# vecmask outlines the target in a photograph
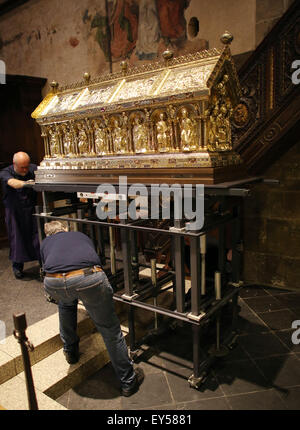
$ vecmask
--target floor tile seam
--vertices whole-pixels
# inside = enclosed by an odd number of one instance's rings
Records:
[[[299,359],[300,361],[300,351],[298,354],[295,352],[293,352],[293,353],[298,361]]]
[[[275,302],[278,302],[278,304],[284,304],[286,303],[282,303],[280,299],[277,297],[273,295],[262,295],[264,296],[249,297],[245,297],[243,298],[246,304],[247,304],[247,301],[250,300],[256,299],[257,300],[263,300],[267,298],[269,301],[271,298],[275,300]],[[285,295],[284,293],[283,296]],[[283,295],[278,295],[281,296]]]
[[[272,328],[268,326],[265,322],[260,316],[260,314],[269,314],[277,312],[278,312],[280,311],[276,311],[261,313],[257,313],[253,311],[254,315],[263,323],[263,330],[265,326],[267,328],[265,329],[269,331],[273,329]]]
[[[275,334],[275,332],[285,332],[293,330],[292,328],[279,329],[275,329],[269,328],[268,331],[264,332],[260,332],[256,333],[255,332],[249,333],[239,334],[239,337],[250,336],[255,336],[269,334]]]
[[[254,333],[247,333],[239,335],[239,337],[244,338],[247,336],[260,336],[260,335],[264,336],[270,334],[274,335],[280,342],[282,345],[288,349],[288,351],[286,354],[295,352],[291,350],[290,350],[287,344],[285,344],[283,340],[281,340],[279,336],[275,333],[279,331],[280,333],[289,331],[292,329],[274,330],[270,329],[270,330],[266,332]],[[241,347],[246,353],[246,351],[242,345],[240,344],[238,345]],[[280,354],[279,353],[275,355],[283,355],[282,353]],[[233,361],[237,361],[237,360],[232,360]],[[239,361],[241,361],[242,360],[238,360]]]
[[[226,395],[224,394],[220,395],[216,395],[216,396],[202,398],[190,400],[184,401],[177,401],[176,403],[180,405],[180,404],[191,403],[195,403],[200,401],[215,400],[221,399],[225,399]],[[198,391],[197,389],[192,388],[193,390]]]
[[[230,403],[228,399],[228,397],[225,393],[225,401],[227,404],[229,408],[229,410],[233,410],[233,408]]]
[[[176,405],[181,406],[186,404],[190,404],[202,402],[214,400],[224,399],[227,397],[224,395],[215,397],[201,398],[192,400],[182,401],[178,401],[177,400]]]
[[[288,353],[278,354],[272,356],[266,357],[258,357],[253,360],[257,360],[255,361],[259,360],[265,360],[269,358],[288,357],[295,356],[296,354],[294,352],[290,351]]]
[[[133,410],[141,411],[144,410],[154,410],[158,411],[159,410],[154,408],[158,408],[165,405],[157,404],[159,405],[155,405],[150,407],[150,405],[147,409],[146,407],[140,408],[130,409]],[[167,405],[174,406],[174,409],[162,409],[162,411],[169,410],[177,410],[176,405],[177,407],[177,404],[173,405],[171,404],[169,404]],[[123,408],[120,410],[124,410]]]
[[[285,400],[283,396],[281,396],[276,388],[273,388],[274,391],[276,396],[281,400],[281,403],[282,401],[285,406],[287,410],[288,409],[288,405]]]
[[[275,330],[271,330],[272,334],[286,347],[292,352],[294,351],[291,351],[288,345],[286,345],[282,339],[279,339],[281,338],[277,335]],[[291,329],[284,329],[285,331],[289,330],[293,330]],[[283,331],[282,329],[281,333]]]
[[[171,398],[172,404],[176,405],[175,399],[173,395],[173,393],[171,389],[170,382],[169,384],[168,376],[166,370],[165,370],[161,372],[163,373],[163,374],[167,384],[169,391],[170,396]],[[187,379],[186,382],[188,383]]]
[[[240,297],[240,298],[243,302],[243,304],[247,306],[248,310],[252,313],[253,313],[253,311],[251,307],[246,303],[248,302],[245,302],[244,298]]]
[[[267,293],[268,294],[264,294],[248,295],[250,296],[246,295],[248,296],[239,295],[240,298],[244,300],[245,299],[265,297],[271,296],[271,294]]]
[[[279,293],[275,294],[277,293],[272,294],[268,289],[264,289],[264,291],[266,291],[269,295],[273,296],[280,295],[285,295],[294,294],[296,293],[297,295],[297,291],[290,291],[290,290],[285,292]]]
[[[270,354],[272,355],[264,356],[258,356],[252,355],[249,353],[248,352],[248,356],[254,359],[254,360],[258,360],[263,359],[263,360],[270,359],[282,356],[289,355],[291,355],[295,354],[291,351],[289,351],[285,353]],[[235,360],[231,360],[230,363],[236,362],[247,361],[250,359],[248,358],[243,358],[245,359]]]
[[[274,387],[270,387],[270,388],[259,390],[243,392],[228,394],[227,393],[225,397],[230,399],[231,398],[238,397],[244,395],[255,394],[260,393],[260,394],[271,391],[276,391]]]
[[[256,314],[268,314],[281,311],[292,311],[291,308],[287,307],[283,307],[285,308],[273,309],[266,310],[260,311],[256,310],[252,308],[252,312]]]
[[[298,384],[294,385],[281,385],[280,388],[285,389],[287,389],[300,388],[300,385]],[[271,387],[276,390],[277,389],[276,386]]]
[[[253,310],[254,313],[258,315],[259,314],[263,314],[263,315],[267,314],[271,314],[277,312],[291,311],[292,313],[292,310],[290,308],[286,307],[285,308],[273,310],[265,311],[261,312],[255,311]]]
[[[272,384],[271,388],[277,388],[273,384],[273,381],[268,378],[263,372],[263,370],[261,370],[256,362],[257,361],[262,360],[266,360],[264,359],[256,358],[258,359],[252,360],[257,368],[264,377],[267,383],[268,383]],[[295,384],[297,385],[281,385],[282,388],[291,388],[300,386],[299,384]],[[292,352],[288,354],[282,354],[279,356],[295,356],[296,354]],[[297,359],[298,361],[298,357],[294,357]],[[300,357],[299,360],[300,362]]]
[[[19,354],[14,356],[10,353],[9,353],[4,350],[0,348],[0,352],[6,355],[11,359],[5,363],[3,364],[6,364],[17,359],[18,359],[22,358],[22,354],[21,350]]]
[[[259,332],[250,332],[240,333],[239,336],[242,337],[248,336],[251,335],[266,334],[270,334],[268,333],[272,330],[266,326],[266,330]]]
[[[245,350],[245,352],[249,357],[250,362],[252,362],[252,363],[257,370],[267,383],[269,383],[269,382],[266,376],[263,372],[259,367],[252,356]]]
[[[216,369],[212,369],[212,373],[218,384],[218,386],[221,391],[222,392],[224,397],[226,397],[226,394],[223,388],[222,384],[219,379],[216,371],[214,370]]]

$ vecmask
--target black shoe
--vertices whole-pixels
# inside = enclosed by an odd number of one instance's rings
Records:
[[[67,362],[70,364],[76,364],[79,360],[79,351],[74,352],[68,351],[63,351]]]
[[[23,279],[24,277],[24,273],[22,271],[18,270],[14,270],[14,275],[16,279]]]
[[[144,373],[142,369],[138,368],[136,368],[135,371],[135,377],[134,381],[130,387],[126,388],[121,388],[121,392],[122,396],[127,397],[131,396],[132,395],[138,391],[139,387],[142,383],[144,379]]]

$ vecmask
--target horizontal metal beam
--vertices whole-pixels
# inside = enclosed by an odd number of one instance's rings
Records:
[[[179,231],[166,230],[153,227],[140,226],[135,224],[135,222],[130,223],[126,224],[118,224],[109,222],[101,221],[96,221],[85,219],[74,218],[70,218],[59,216],[51,215],[52,211],[48,213],[38,214],[33,215],[40,218],[47,218],[47,220],[57,220],[71,222],[78,222],[88,224],[100,225],[109,227],[118,228],[137,230],[137,231],[154,232],[175,236],[177,235],[193,237],[199,237],[216,226],[217,225],[228,223],[228,221],[232,220],[236,217],[230,216],[226,216],[221,219],[217,221],[213,224],[209,225],[200,231],[194,233],[190,231],[185,232]]]

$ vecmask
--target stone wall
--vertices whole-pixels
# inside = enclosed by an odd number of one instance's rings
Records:
[[[263,173],[263,177],[280,180],[280,186],[262,184],[253,188],[251,197],[245,200],[244,235],[244,281],[252,283],[288,289],[300,289],[298,278],[300,274],[300,178],[299,170],[300,163],[300,143],[297,138],[294,145]],[[259,44],[291,4],[293,0],[256,0],[256,45]]]
[[[31,0],[27,3],[0,17],[0,59],[5,61],[7,74],[22,75],[48,78],[48,82],[45,87],[44,94],[49,91],[49,82],[56,80],[62,85],[73,83],[81,80],[84,72],[89,71],[94,78],[104,72],[119,70],[119,63],[126,57],[130,63],[140,64],[157,59],[167,47],[173,50],[175,55],[182,55],[202,49],[217,47],[221,47],[220,36],[225,30],[229,30],[235,36],[231,51],[235,55],[254,50],[264,36],[290,5],[291,0],[116,0],[107,0],[112,36],[110,55],[107,51],[105,19],[106,13],[105,0],[83,0],[79,1],[69,0]]]
[[[31,0],[27,3],[0,17],[0,59],[5,61],[8,74],[33,76],[47,78],[48,82],[44,90],[45,95],[49,89],[49,82],[56,80],[61,86],[82,80],[83,73],[87,71],[94,77],[110,70],[117,71],[121,60],[127,58],[130,63],[141,64],[157,59],[166,48],[171,48],[176,56],[208,48],[221,47],[220,37],[226,29],[233,33],[232,54],[238,54],[255,49],[255,12],[256,0],[114,0],[108,0],[112,36],[111,51],[111,67],[106,42],[105,19],[106,13],[105,0],[83,0],[79,1],[69,0]],[[125,4],[126,8],[122,11],[121,4]],[[120,18],[125,20],[120,27]]]
[[[245,281],[287,289],[300,289],[300,159],[300,139],[291,149],[268,169],[263,175],[267,178],[280,180],[280,185],[270,185],[262,184],[253,188],[251,197],[245,199],[244,245],[245,249],[244,277]]]
[[[295,0],[256,0],[256,38],[255,42],[256,46],[259,45],[264,38],[280,18],[293,2]]]

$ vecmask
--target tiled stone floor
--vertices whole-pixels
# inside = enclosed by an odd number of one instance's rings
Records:
[[[64,394],[56,400],[69,409],[76,410],[202,410],[239,410],[252,409],[275,410],[300,410],[300,344],[296,345],[292,344],[292,322],[300,319],[300,293],[254,286],[242,289],[239,300],[240,309],[238,321],[239,332],[238,345],[229,355],[217,361],[214,365],[207,380],[199,390],[191,389],[186,379],[193,373],[192,358],[192,343],[190,326],[179,327],[149,341],[137,365],[144,370],[145,379],[138,392],[130,398],[124,398],[119,396],[119,387],[112,368],[109,364],[82,383]],[[26,263],[27,282],[14,279],[8,257],[8,248],[0,249],[0,319],[6,323],[6,335],[11,336],[13,329],[12,313],[25,312],[28,326],[57,312],[57,306],[45,300],[42,284],[38,280],[38,263]]]
[[[10,262],[8,258],[9,251],[7,247],[0,249],[0,320],[5,322],[6,330],[6,337],[11,336],[14,329],[13,318],[13,314],[25,313],[28,326],[33,324],[57,312],[57,306],[46,301],[43,288],[43,284],[39,281],[39,266],[38,262],[33,262],[25,263],[24,272],[26,275],[25,280],[16,280],[13,274]]]
[[[237,347],[228,355],[218,360],[214,365],[207,379],[198,391],[190,387],[186,379],[193,373],[191,331],[189,326],[179,327],[147,342],[143,347],[144,351],[136,365],[144,369],[145,379],[138,392],[129,398],[120,397],[118,384],[112,368],[109,364],[82,383],[64,394],[57,401],[69,409],[76,410],[238,410],[300,410],[300,345],[293,345],[291,337],[295,330],[291,329],[293,320],[300,320],[300,293],[290,292],[282,290],[254,286],[242,289],[239,300],[240,310],[238,321],[239,334]]]

